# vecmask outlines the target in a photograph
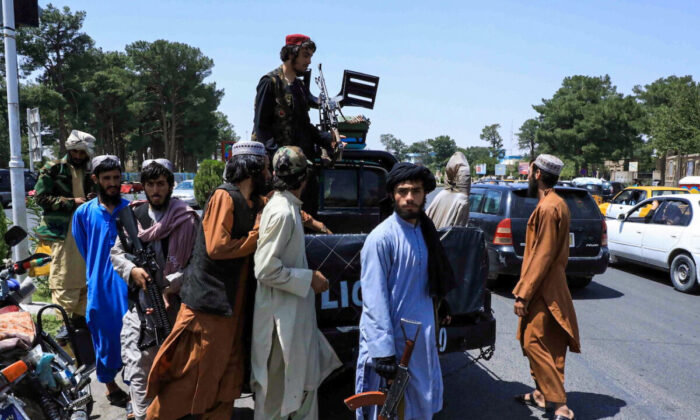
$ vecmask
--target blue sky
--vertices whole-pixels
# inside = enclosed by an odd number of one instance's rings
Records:
[[[104,50],[122,50],[129,43],[139,40],[167,39],[197,46],[216,63],[210,80],[226,91],[220,107],[241,137],[251,133],[255,88],[260,76],[279,65],[279,50],[287,33],[303,33],[312,37],[318,46],[312,66],[322,61],[329,91],[338,92],[344,68],[380,76],[375,110],[345,108],[345,115],[365,114],[372,120],[368,143],[371,148],[381,148],[379,134],[391,133],[408,143],[445,134],[452,136],[459,146],[487,145],[478,138],[483,126],[500,122],[505,145],[511,153],[511,128],[515,134],[523,121],[536,115],[531,106],[553,95],[564,77],[576,74],[595,76],[609,74],[619,91],[629,95],[634,86],[672,75],[693,75],[700,67],[700,2],[694,1],[437,1],[347,1],[343,2],[273,1],[143,0],[139,1],[61,0],[51,3],[88,12],[84,29]],[[317,112],[312,109],[312,120],[317,120]],[[319,92],[314,83],[311,92]]]

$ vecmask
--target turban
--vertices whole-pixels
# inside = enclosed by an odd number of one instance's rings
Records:
[[[94,149],[95,137],[87,133],[76,130],[72,130],[65,144],[67,150],[80,150],[85,151],[91,158],[94,154]]]
[[[421,180],[426,194],[432,192],[436,187],[436,181],[432,173],[428,168],[410,163],[404,162],[395,165],[389,173],[386,180],[386,190],[389,195],[393,195],[393,193],[395,186],[402,182],[410,180]]]

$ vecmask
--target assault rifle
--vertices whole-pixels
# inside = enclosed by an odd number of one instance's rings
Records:
[[[126,231],[132,252],[126,257],[137,266],[146,270],[151,280],[147,282],[145,291],[141,289],[133,292],[132,298],[136,303],[136,307],[142,322],[138,345],[139,349],[143,350],[154,345],[160,346],[171,332],[171,327],[166,311],[161,289],[156,280],[156,276],[160,269],[156,261],[155,253],[150,244],[145,247],[138,237],[138,229],[136,219],[131,208],[127,206],[120,211],[117,218],[117,222],[124,247],[129,248],[121,232]],[[146,330],[153,330],[153,336],[146,340],[146,334]]]
[[[322,70],[322,63],[318,64],[319,75],[315,77],[315,81],[320,90],[319,97],[318,97],[320,129],[325,132],[330,132],[338,141],[332,153],[331,161],[342,160],[343,143],[340,140],[338,129],[338,113],[345,118],[341,110],[340,100],[342,99],[342,96],[337,96],[331,99],[328,93],[324,76]]]
[[[410,378],[408,367],[416,341],[422,325],[420,322],[408,320],[401,318],[401,327],[405,341],[405,348],[398,367],[396,376],[389,386],[388,390],[380,388],[380,391],[374,391],[366,392],[354,395],[344,400],[347,407],[352,411],[354,411],[359,408],[374,405],[381,406],[378,416],[378,420],[388,420],[393,419],[397,416],[398,406],[403,397]],[[408,338],[403,324],[409,324],[416,327],[416,333],[412,340]]]

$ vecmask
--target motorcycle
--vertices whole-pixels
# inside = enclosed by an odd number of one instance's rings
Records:
[[[51,261],[51,257],[46,254],[35,254],[18,262],[9,262],[0,273],[0,420],[87,420],[92,410],[93,402],[90,389],[90,375],[94,369],[94,355],[91,341],[88,350],[85,339],[88,329],[74,328],[63,308],[57,305],[46,305],[38,311],[35,323],[29,313],[22,310],[19,304],[35,291],[33,283],[22,285],[13,277],[23,274],[32,267],[38,267]],[[42,315],[49,309],[58,310],[68,331],[70,346],[75,358],[70,356],[43,328]],[[20,226],[13,226],[5,235],[5,242],[13,248],[27,237],[27,233]]]

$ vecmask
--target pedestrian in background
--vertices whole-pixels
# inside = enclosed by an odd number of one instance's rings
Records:
[[[66,141],[67,155],[62,159],[46,166],[42,169],[35,188],[35,201],[43,210],[42,220],[36,232],[42,241],[51,244],[52,261],[49,276],[49,287],[53,304],[61,305],[72,320],[74,328],[85,326],[86,320],[87,291],[85,262],[78,250],[71,229],[73,212],[88,200],[94,198],[94,184],[90,176],[90,160],[93,154],[95,138],[91,135],[74,129]],[[63,325],[55,337],[61,345],[67,344],[68,332]]]
[[[445,168],[446,184],[445,188],[437,194],[425,212],[433,222],[437,229],[448,226],[467,226],[469,218],[469,198],[471,183],[470,167],[466,158],[462,152],[455,152],[449,160]]]
[[[517,337],[530,364],[530,369],[536,388],[533,392],[515,397],[518,402],[543,409],[553,408],[556,420],[572,420],[575,414],[566,405],[567,398],[564,387],[565,361],[567,347],[573,352],[580,352],[580,342],[576,315],[573,303],[567,284],[565,270],[568,262],[570,237],[569,227],[570,215],[568,207],[564,200],[553,191],[563,166],[561,159],[551,155],[541,155],[530,165],[528,196],[540,199],[527,224],[526,245],[520,279],[513,291],[515,297],[514,312],[519,318]]]

